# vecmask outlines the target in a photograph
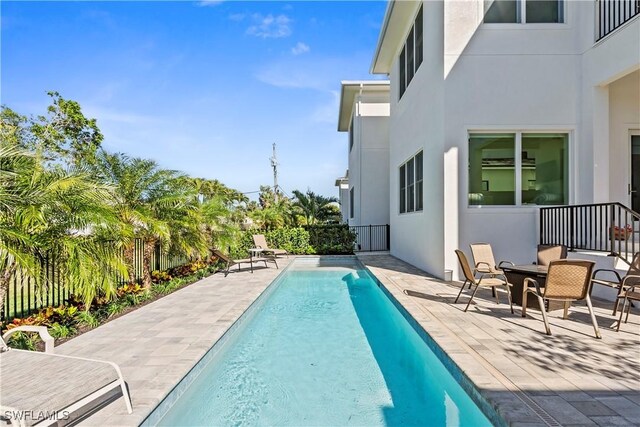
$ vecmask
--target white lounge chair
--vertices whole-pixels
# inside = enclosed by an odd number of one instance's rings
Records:
[[[0,416],[14,426],[51,425],[63,420],[64,425],[71,419],[84,415],[105,402],[99,398],[109,398],[114,390],[120,388],[128,412],[132,414],[132,404],[126,385],[119,367],[111,362],[54,354],[54,341],[44,326],[19,326],[6,332],[0,341]],[[22,332],[37,332],[45,343],[45,353],[8,348],[6,341],[13,333]]]
[[[270,253],[276,256],[281,255],[286,255],[288,258],[288,253],[286,250],[282,249],[270,248],[266,240],[265,236],[261,234],[253,235],[254,243],[256,247],[262,249],[266,252]]]

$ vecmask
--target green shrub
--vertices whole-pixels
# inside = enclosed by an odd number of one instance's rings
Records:
[[[48,329],[50,334],[53,338],[67,338],[75,333],[75,329],[69,326],[57,323],[53,323]]]
[[[79,326],[85,326],[90,328],[94,328],[100,325],[100,321],[95,315],[88,311],[80,311],[77,316],[77,322]]]
[[[314,252],[309,243],[310,237],[308,231],[303,228],[282,228],[268,231],[265,237],[270,247],[275,248],[284,249],[290,254],[313,254]]]
[[[309,234],[309,241],[310,245],[317,254],[353,254],[353,250],[356,242],[356,234],[350,230],[348,225],[342,224],[331,224],[327,225],[308,225],[304,227]]]
[[[39,334],[35,333],[15,332],[9,339],[7,343],[9,347],[19,349],[35,351],[36,349],[36,344],[40,341]]]

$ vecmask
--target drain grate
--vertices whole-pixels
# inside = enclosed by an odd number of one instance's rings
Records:
[[[521,401],[542,419],[547,426],[552,427],[562,427],[562,425],[536,402],[532,398],[522,391],[512,391]]]

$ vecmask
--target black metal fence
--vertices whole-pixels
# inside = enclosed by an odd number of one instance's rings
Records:
[[[350,226],[350,230],[356,233],[357,236],[356,241],[356,251],[360,251],[364,252],[369,251],[386,251],[390,250],[390,226],[387,224],[384,225]]]
[[[640,14],[640,0],[597,0],[596,5],[596,11],[597,29],[596,40],[600,40],[639,14]]]
[[[12,277],[4,303],[0,311],[0,321],[9,321],[15,318],[28,316],[42,308],[50,306],[58,306],[65,303],[74,292],[74,287],[72,283],[66,285],[62,279],[56,256],[48,254],[40,258],[41,268],[43,277],[38,282],[27,276],[19,268]],[[158,244],[152,254],[151,263],[151,269],[162,271],[185,264],[189,260],[185,257],[170,256],[162,251]],[[144,243],[143,239],[136,239],[134,243],[133,270],[136,282],[141,282],[143,270],[143,253]],[[116,278],[120,286],[126,283],[125,277],[120,276]]]
[[[636,224],[640,224],[640,215],[632,210],[619,203],[602,203],[597,204],[550,207],[540,209],[540,244],[549,245],[565,245],[570,251],[575,249],[610,253],[629,263],[634,253],[640,250],[640,240],[637,236]]]

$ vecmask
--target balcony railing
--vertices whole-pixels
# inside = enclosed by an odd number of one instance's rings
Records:
[[[636,16],[640,14],[640,0],[596,0],[596,41],[600,40],[614,31]]]
[[[628,264],[636,252],[640,251],[640,243],[638,227],[640,223],[640,214],[619,203],[602,203],[596,204],[549,207],[540,209],[540,232],[539,243],[545,245],[564,245],[570,250],[580,250],[606,252],[621,259]]]

